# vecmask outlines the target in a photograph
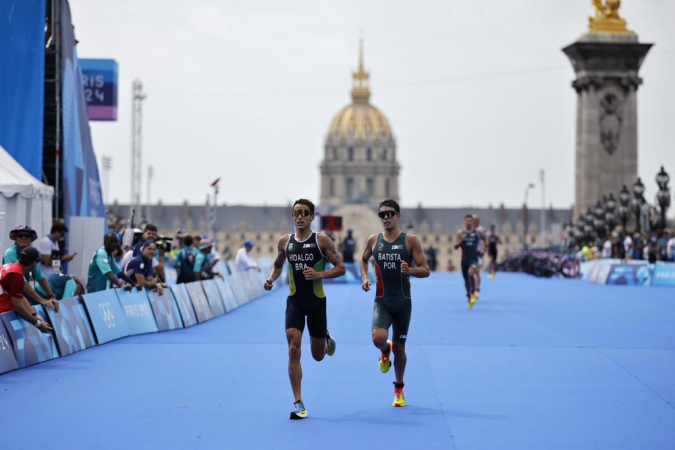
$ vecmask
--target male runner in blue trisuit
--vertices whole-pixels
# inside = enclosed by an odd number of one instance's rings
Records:
[[[287,261],[290,290],[287,300],[286,317],[286,335],[289,347],[289,360],[288,371],[294,398],[294,407],[290,414],[290,419],[302,419],[308,416],[302,399],[301,392],[302,369],[300,362],[301,342],[306,320],[310,336],[312,357],[317,361],[321,361],[327,353],[330,357],[335,353],[336,341],[328,334],[326,311],[326,299],[321,279],[326,278],[336,278],[345,274],[346,270],[333,241],[325,234],[312,232],[311,225],[315,217],[313,203],[305,199],[299,199],[294,204],[292,212],[296,233],[283,235],[278,242],[278,253],[269,277],[264,284],[265,290],[271,290],[273,283],[281,274],[285,260]],[[334,267],[325,271],[326,260],[330,261]]]
[[[377,285],[371,329],[373,343],[380,350],[379,367],[383,373],[388,372],[391,366],[390,353],[394,352],[395,379],[393,407],[402,407],[406,405],[403,391],[404,383],[403,379],[407,360],[405,349],[411,315],[411,303],[410,276],[420,278],[429,277],[430,270],[419,240],[415,235],[402,232],[399,226],[400,214],[400,206],[393,200],[381,201],[378,215],[383,222],[384,232],[369,236],[360,264],[362,280],[362,289],[366,292],[370,290],[370,281],[367,274],[369,258],[374,257]],[[388,340],[388,329],[393,326],[392,341]],[[413,260],[418,267],[411,267]]]

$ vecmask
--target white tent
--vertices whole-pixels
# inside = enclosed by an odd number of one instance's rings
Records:
[[[38,237],[42,237],[49,232],[52,224],[52,201],[54,194],[54,188],[39,181],[29,173],[0,146],[0,252],[4,253],[5,249],[11,246],[13,242],[9,240],[9,231],[19,225],[28,225],[37,231]]]

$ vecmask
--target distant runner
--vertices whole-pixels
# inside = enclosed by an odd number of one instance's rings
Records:
[[[490,233],[487,238],[488,246],[488,255],[490,259],[489,264],[489,278],[495,278],[496,274],[496,268],[498,253],[498,245],[501,245],[502,243],[500,236],[496,234],[495,227],[493,223],[490,228]]]
[[[465,224],[463,230],[458,230],[455,236],[454,249],[462,248],[462,257],[461,264],[462,274],[464,278],[468,305],[471,309],[477,300],[475,292],[475,273],[477,269],[478,261],[478,254],[477,250],[479,237],[474,228],[474,219],[471,214],[467,214],[464,219]]]

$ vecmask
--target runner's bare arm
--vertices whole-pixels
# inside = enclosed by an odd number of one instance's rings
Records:
[[[311,280],[325,278],[336,278],[345,274],[346,270],[343,262],[339,254],[336,249],[335,243],[326,235],[318,232],[317,236],[318,244],[321,251],[331,263],[334,267],[327,271],[321,272],[317,272],[311,267],[307,267],[303,272],[306,279]]]
[[[271,272],[268,278],[263,285],[266,290],[271,290],[273,283],[280,275],[283,269],[283,265],[285,260],[285,251],[290,235],[283,235],[280,239],[277,246],[278,251],[275,259],[273,265]]]
[[[417,267],[408,267],[408,275],[418,278],[424,278],[430,276],[430,269],[423,251],[418,236],[411,234],[406,234],[406,244]]]
[[[463,235],[462,230],[458,230],[456,234],[455,233],[454,245],[454,249],[458,249],[460,247],[463,240]]]
[[[370,281],[368,277],[368,265],[369,261],[372,256],[372,249],[375,243],[377,238],[377,234],[374,234],[369,237],[365,246],[364,251],[362,257],[359,262],[360,270],[362,281],[362,289],[366,292],[370,290]]]

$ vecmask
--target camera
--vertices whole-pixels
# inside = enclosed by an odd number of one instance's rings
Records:
[[[157,247],[158,251],[162,251],[163,253],[167,253],[171,252],[172,246],[172,242],[173,238],[163,235],[159,235],[155,243]]]

